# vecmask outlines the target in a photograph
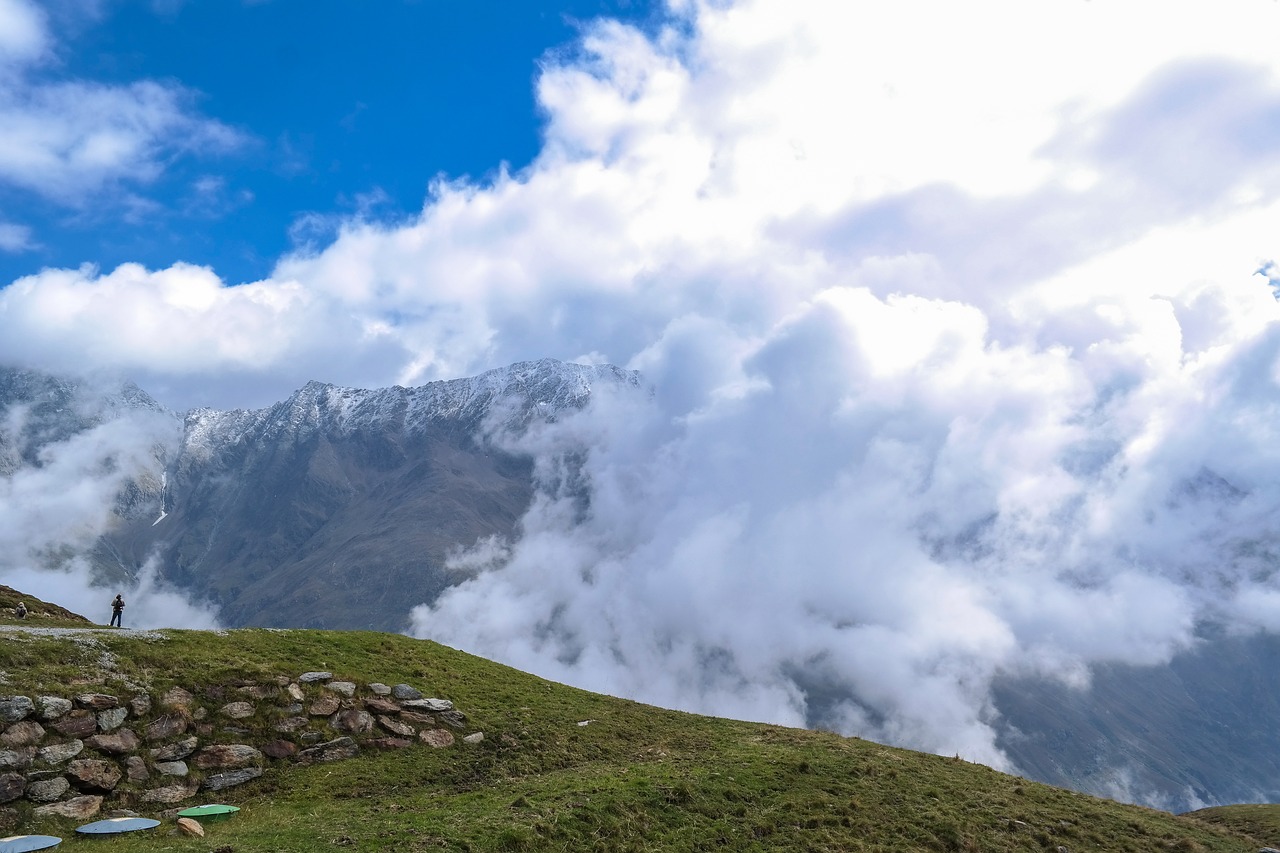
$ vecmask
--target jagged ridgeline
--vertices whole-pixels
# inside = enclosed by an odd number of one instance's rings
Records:
[[[22,370],[0,368],[0,474],[45,469],[50,478],[65,459],[86,470],[113,511],[90,539],[84,526],[33,536],[21,557],[51,566],[83,558],[105,584],[127,583],[150,565],[160,580],[216,607],[224,625],[404,630],[412,606],[434,600],[455,577],[442,570],[448,553],[494,535],[510,539],[533,494],[533,461],[488,440],[492,426],[516,431],[582,407],[604,385],[640,393],[639,376],[610,366],[586,366],[543,360],[420,387],[359,390],[312,382],[278,405],[254,411],[195,410],[182,415],[168,412],[131,383],[103,387]]]
[[[0,615],[0,834],[46,834],[70,839],[79,824],[126,809],[162,822],[155,829],[103,842],[119,853],[162,849],[199,851],[432,850],[507,851],[982,851],[993,853],[1200,851],[1204,853],[1251,853],[1280,842],[1273,808],[1233,808],[1186,816],[1120,804],[1002,774],[983,766],[836,735],[673,712],[566,687],[437,644],[385,633],[258,629],[213,632],[96,630],[57,634]],[[204,825],[205,837],[178,836],[174,814],[188,804],[212,800],[240,807],[233,819]]]

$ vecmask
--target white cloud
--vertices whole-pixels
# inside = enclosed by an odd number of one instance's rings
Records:
[[[64,366],[91,361],[130,370],[148,387],[188,385],[173,402],[242,403],[247,376],[264,403],[313,378],[368,386],[456,377],[526,357],[583,355],[644,369],[656,386],[652,399],[611,398],[518,444],[540,455],[550,485],[559,453],[583,445],[590,511],[547,484],[515,543],[488,542],[454,563],[474,576],[419,613],[418,632],[564,680],[668,705],[793,723],[808,721],[999,764],[987,687],[998,672],[1041,673],[1079,684],[1092,661],[1158,662],[1192,641],[1196,619],[1224,618],[1243,628],[1270,628],[1280,600],[1275,580],[1280,310],[1260,269],[1278,255],[1273,225],[1280,211],[1280,79],[1271,39],[1280,5],[1241,3],[1202,9],[1058,2],[839,4],[814,2],[680,4],[686,18],[651,37],[607,22],[587,31],[579,53],[547,65],[537,89],[547,115],[545,149],[528,170],[481,185],[440,181],[415,221],[385,226],[353,218],[328,243],[284,257],[268,280],[231,287],[203,268],[43,271],[0,292],[0,357]]]
[[[0,222],[0,251],[16,253],[22,252],[35,247],[35,245],[30,228],[19,224],[4,222]]]

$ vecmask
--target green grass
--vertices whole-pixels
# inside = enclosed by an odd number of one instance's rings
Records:
[[[326,668],[343,680],[414,684],[429,695],[452,699],[484,741],[439,749],[419,747],[306,768],[276,762],[262,779],[217,795],[243,810],[228,820],[206,824],[206,839],[177,836],[171,819],[154,831],[91,844],[115,851],[476,851],[959,851],[1048,851],[1256,853],[1256,828],[1177,816],[1044,786],[955,759],[918,753],[834,735],[671,712],[558,685],[439,645],[395,635],[361,632],[241,630],[223,633],[167,631],[157,640],[102,631],[88,645],[58,638],[31,638],[0,644],[0,668],[8,678],[3,694],[66,693],[71,675],[88,669],[109,689],[142,683],[154,697],[171,685],[192,688],[211,711],[222,703],[225,686]],[[34,819],[23,805],[21,831],[73,836],[74,822]]]

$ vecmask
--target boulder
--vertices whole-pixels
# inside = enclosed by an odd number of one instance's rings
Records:
[[[128,709],[124,707],[118,707],[99,712],[96,717],[98,729],[104,732],[110,732],[120,727],[124,722],[128,714]]]
[[[428,729],[419,733],[418,737],[424,743],[434,748],[441,748],[453,745],[455,741],[453,734],[445,729]]]
[[[402,737],[411,737],[416,734],[416,729],[404,722],[388,715],[379,715],[377,718],[378,725],[395,735]]]
[[[324,686],[327,689],[349,698],[354,696],[356,688],[356,684],[348,681],[333,681]]]
[[[72,738],[83,738],[93,735],[97,730],[97,719],[93,712],[81,709],[76,709],[50,722],[50,727],[64,736]]]
[[[54,720],[68,713],[73,707],[73,703],[68,699],[52,696],[39,696],[36,701],[36,713],[39,718],[47,722]]]
[[[22,797],[27,783],[26,779],[21,773],[13,772],[2,772],[0,776],[0,803],[6,803]]]
[[[368,684],[368,690],[378,696],[388,696],[392,693],[392,688],[385,684],[378,682]]]
[[[66,776],[70,783],[80,791],[90,793],[105,793],[114,790],[122,778],[122,773],[114,763],[99,759],[75,759],[67,765]]]
[[[75,696],[75,703],[82,708],[88,709],[95,712],[118,707],[120,703],[118,697],[109,694],[99,693],[86,693]]]
[[[25,795],[27,799],[37,803],[50,803],[61,799],[70,789],[70,784],[65,777],[58,776],[50,779],[31,782],[27,785]]]
[[[82,820],[92,817],[100,811],[103,797],[95,795],[83,795],[64,801],[41,806],[34,809],[34,815],[38,817],[53,816]]]
[[[187,718],[183,713],[167,713],[148,723],[143,732],[143,738],[149,742],[160,741],[185,732],[190,724]]]
[[[193,785],[177,784],[151,789],[143,792],[140,796],[141,801],[146,803],[169,804],[178,803],[195,795],[199,788]]]
[[[341,702],[338,696],[333,694],[329,694],[321,697],[311,704],[309,712],[312,716],[330,716],[338,711],[341,706]]]
[[[122,755],[136,751],[140,745],[140,740],[132,730],[125,728],[121,728],[114,732],[99,734],[85,739],[85,745],[100,752],[116,755]]]
[[[32,700],[25,696],[12,696],[0,698],[0,723],[15,723],[25,718],[34,712],[35,706]]]
[[[38,756],[40,760],[48,764],[60,764],[73,758],[80,754],[84,748],[84,743],[80,740],[73,740],[62,743],[52,744],[38,749]]]
[[[244,719],[252,716],[255,712],[255,707],[252,703],[245,701],[237,701],[226,704],[219,709],[219,713],[232,719]]]
[[[249,767],[242,769],[229,771],[215,774],[205,778],[201,786],[201,790],[216,791],[246,783],[261,776],[264,771],[258,767]]]
[[[0,750],[0,768],[24,769],[30,766],[35,758],[37,752],[35,746],[27,746],[10,749]]]
[[[145,761],[140,757],[136,755],[132,755],[127,757],[125,761],[126,777],[131,784],[139,784],[149,779],[149,773]]]
[[[263,761],[263,753],[252,746],[240,744],[214,744],[206,747],[197,752],[192,759],[191,764],[201,770],[217,769],[215,770],[234,769],[254,765],[260,765]]]
[[[342,737],[299,751],[298,756],[299,763],[327,762],[351,758],[357,755],[359,751],[358,745],[349,737]]]
[[[189,773],[188,765],[182,761],[164,761],[155,763],[155,769],[160,773],[167,776],[178,777],[186,777]]]
[[[0,742],[9,747],[15,747],[30,746],[39,743],[45,735],[45,730],[39,723],[32,720],[22,720],[11,725],[0,734]]]
[[[366,734],[374,729],[374,718],[365,711],[356,709],[347,709],[337,713],[331,723],[333,729],[353,734]]]
[[[407,684],[398,684],[391,688],[391,694],[395,699],[403,701],[406,700],[419,700],[423,698],[423,694],[418,690]]]
[[[200,823],[193,819],[186,817],[179,817],[176,822],[177,828],[185,835],[197,837],[204,837],[205,833],[203,828]]]
[[[312,671],[301,674],[298,678],[298,683],[313,683],[327,681],[333,678],[332,672],[322,671]]]
[[[150,753],[153,761],[172,761],[187,758],[197,747],[200,741],[195,737],[190,737],[157,749],[152,749]]]

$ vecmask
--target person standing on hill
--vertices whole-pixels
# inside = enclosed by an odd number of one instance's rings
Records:
[[[121,594],[117,594],[111,604],[112,609],[111,626],[118,627],[122,627],[122,614],[125,604],[122,598]]]

